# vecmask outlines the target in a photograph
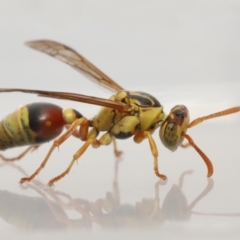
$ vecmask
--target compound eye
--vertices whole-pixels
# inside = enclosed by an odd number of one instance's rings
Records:
[[[176,123],[172,122],[168,122],[167,119],[162,125],[159,132],[159,135],[162,142],[165,147],[172,151],[175,151],[181,142],[181,137],[179,134],[179,127]]]
[[[185,117],[185,113],[180,110],[178,110],[175,112],[175,116],[178,118],[182,120],[184,120]]]

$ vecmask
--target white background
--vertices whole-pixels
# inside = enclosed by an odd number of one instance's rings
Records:
[[[158,98],[165,108],[166,113],[177,104],[185,104],[188,108],[192,119],[234,106],[240,105],[240,31],[240,4],[238,0],[220,1],[155,1],[65,0],[59,1],[1,0],[0,8],[0,86],[7,88],[28,88],[74,92],[107,98],[112,94],[94,84],[66,65],[43,54],[27,48],[23,43],[30,40],[49,39],[64,43],[75,49],[128,90],[139,90],[147,92]],[[116,235],[111,231],[102,231],[104,222],[93,223],[91,233],[87,233],[81,229],[59,233],[59,229],[50,233],[35,231],[34,222],[39,226],[47,221],[39,218],[41,211],[38,201],[41,197],[34,189],[23,189],[17,184],[23,174],[11,166],[1,166],[0,171],[1,192],[0,197],[0,235],[12,237],[37,239],[48,236],[65,239],[68,235],[87,238],[122,238],[126,235],[136,238],[156,237],[195,238],[205,237],[211,239],[219,237],[231,239],[239,237],[240,209],[239,181],[240,157],[240,113],[203,123],[188,131],[198,145],[212,160],[215,170],[213,177],[214,187],[192,210],[206,215],[193,214],[183,206],[184,198],[190,204],[207,187],[206,167],[198,154],[192,149],[179,149],[173,153],[163,147],[159,140],[157,130],[154,135],[159,151],[159,162],[161,171],[169,177],[167,183],[160,187],[160,207],[164,213],[163,202],[170,204],[169,214],[155,222],[153,216],[143,215],[141,219],[136,213],[136,204],[145,199],[155,200],[154,184],[158,181],[153,171],[153,161],[147,141],[137,145],[132,140],[118,141],[118,148],[124,151],[119,168],[119,181],[121,204],[128,203],[118,208],[110,218],[112,223],[120,218],[118,214],[123,211],[122,218],[126,224],[117,223],[119,228],[128,229],[134,227],[132,232],[124,231]],[[114,175],[114,156],[112,146],[95,149],[90,148],[73,168],[69,175],[57,183],[53,189],[70,195],[72,199],[80,198],[92,203],[105,198],[107,192],[111,192]],[[17,109],[17,105],[40,101],[49,101],[65,107],[76,108],[87,117],[91,117],[98,111],[99,107],[74,102],[39,98],[33,95],[13,93],[4,94],[0,93],[0,118]],[[45,184],[66,168],[72,156],[82,144],[79,140],[71,138],[54,153],[46,167],[36,179]],[[51,145],[46,143],[37,152],[30,154],[16,164],[30,174],[37,168]],[[182,173],[189,170],[194,170],[191,174],[185,176],[181,190],[183,194],[179,201],[173,194],[172,199],[166,198],[174,184],[179,185],[179,179]],[[60,205],[67,214],[65,219],[81,219],[82,215],[73,208],[69,210]],[[189,216],[189,221],[171,221],[170,212],[174,215]],[[3,152],[8,156],[14,156],[23,150],[19,148]],[[176,201],[182,204],[181,211],[176,213]],[[139,230],[154,228],[151,233],[145,232],[139,235]],[[213,216],[208,213],[227,214],[229,216]],[[44,200],[46,209],[50,209]],[[53,218],[57,218],[51,210]],[[26,230],[28,226],[32,231]]]

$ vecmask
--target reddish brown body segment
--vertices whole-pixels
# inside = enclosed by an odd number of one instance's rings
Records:
[[[59,106],[47,103],[32,103],[34,104],[25,105],[28,107],[28,111],[29,127],[36,135],[35,139],[35,143],[43,143],[51,140],[57,137],[62,131],[65,124],[66,124],[63,117],[62,110]]]

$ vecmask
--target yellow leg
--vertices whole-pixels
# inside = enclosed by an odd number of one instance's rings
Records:
[[[80,139],[80,136],[78,128],[77,130],[76,128],[72,134],[72,136],[76,137],[76,138]],[[71,124],[66,124],[68,125],[65,125],[66,130],[68,130],[71,126]]]
[[[40,145],[33,145],[35,146],[30,146],[26,149],[20,154],[17,156],[12,158],[8,158],[1,154],[0,153],[0,158],[4,161],[14,161],[22,159],[27,153],[31,151],[32,152],[39,148]]]
[[[71,135],[84,141],[88,138],[87,137],[89,129],[89,125],[88,121],[86,122],[85,123],[81,125],[79,130],[77,129],[74,130]],[[71,128],[71,124],[66,124],[65,127],[68,131],[69,128]]]
[[[113,141],[114,151],[115,156],[117,157],[121,156],[123,152],[122,151],[117,149],[117,145],[116,140],[114,137],[112,140]]]
[[[204,161],[207,167],[208,171],[207,177],[211,177],[213,173],[214,169],[213,171],[213,166],[210,160],[198,147],[194,142],[190,136],[185,133],[182,133],[182,137],[183,136],[188,140],[190,145],[197,151]]]
[[[188,128],[190,128],[206,120],[214,118],[223,116],[239,112],[240,110],[240,106],[236,106],[238,107],[235,107],[221,111],[216,113],[210,114],[210,115],[198,118],[191,122],[188,126]]]
[[[75,153],[71,162],[67,169],[62,173],[56,177],[55,177],[48,182],[48,185],[51,186],[57,181],[64,177],[65,175],[69,173],[73,165],[77,160],[86,150],[91,144],[99,140],[95,139],[88,139],[79,150]]]
[[[152,137],[151,133],[147,131],[146,131],[138,133],[134,137],[134,141],[138,143],[142,141],[144,138],[148,138],[152,154],[154,158],[154,170],[156,175],[160,178],[164,180],[168,178],[164,175],[159,173],[158,164],[158,153],[156,145],[154,139]]]
[[[20,183],[24,183],[26,181],[31,181],[45,166],[48,160],[55,148],[60,146],[63,142],[69,138],[79,125],[85,125],[88,120],[85,118],[80,118],[73,122],[73,123],[69,129],[61,136],[57,139],[56,139],[50,149],[45,158],[37,170],[29,177],[22,178],[20,181]]]

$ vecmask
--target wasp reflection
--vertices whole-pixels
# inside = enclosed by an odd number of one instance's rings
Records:
[[[177,185],[174,184],[161,203],[160,196],[161,189],[166,182],[160,180],[153,186],[153,198],[143,198],[134,204],[125,204],[121,203],[118,182],[118,169],[119,159],[115,166],[115,175],[113,183],[113,187],[111,191],[107,192],[104,198],[100,198],[95,201],[91,201],[81,198],[72,198],[69,194],[57,191],[42,184],[36,181],[26,185],[27,187],[26,191],[33,191],[37,193],[37,197],[33,197],[25,195],[20,195],[6,191],[0,190],[0,217],[5,221],[13,226],[24,230],[35,229],[61,230],[70,229],[93,229],[97,226],[107,229],[130,229],[139,228],[143,229],[154,228],[159,228],[163,222],[177,220],[177,221],[188,220],[194,214],[193,210],[197,203],[202,199],[213,189],[214,183],[212,179],[208,179],[205,189],[200,191],[199,195],[189,205],[182,190],[185,176],[191,173],[191,170],[182,174]],[[20,171],[25,175],[27,174],[19,167],[13,164],[4,163],[1,167],[8,165],[15,168]],[[69,211],[74,211],[75,218],[70,217]],[[240,216],[237,212],[234,216]],[[215,214],[223,216],[225,214]]]

